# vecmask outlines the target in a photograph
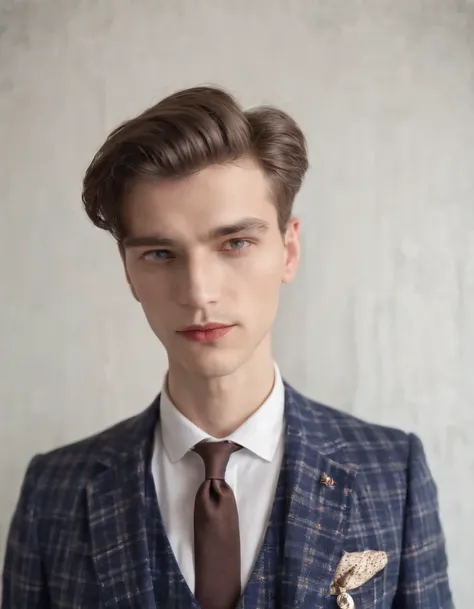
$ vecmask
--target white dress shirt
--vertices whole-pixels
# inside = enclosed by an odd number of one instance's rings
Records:
[[[163,385],[160,403],[160,421],[157,427],[151,466],[159,505],[166,532],[179,567],[190,589],[194,592],[195,577],[194,568],[194,502],[197,491],[204,479],[204,465],[201,457],[190,450],[202,440],[215,441],[230,440],[241,445],[243,449],[231,455],[226,473],[226,481],[234,491],[239,515],[241,546],[241,573],[242,591],[247,584],[262,545],[273,503],[282,460],[284,443],[284,387],[279,368],[275,363],[275,382],[271,394],[258,410],[233,433],[227,437],[219,440],[208,435],[178,411],[171,401],[166,388],[166,378]]]

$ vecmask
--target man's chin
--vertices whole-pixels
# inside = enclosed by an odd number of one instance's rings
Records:
[[[217,352],[212,353],[206,353],[196,354],[196,357],[189,357],[189,353],[185,358],[179,359],[180,365],[186,369],[192,374],[207,378],[217,378],[227,376],[233,373],[239,366],[239,359],[229,353]]]

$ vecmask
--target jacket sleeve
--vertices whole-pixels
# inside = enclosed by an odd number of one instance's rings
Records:
[[[412,433],[409,437],[410,447],[408,466],[408,481],[405,513],[403,545],[401,551],[400,578],[392,609],[454,609],[447,573],[448,563],[446,553],[444,536],[439,515],[437,488],[431,475],[420,439]]]
[[[43,574],[38,542],[36,510],[37,506],[35,499],[38,462],[41,456],[36,456],[31,460],[24,478],[18,502],[11,522],[7,540],[3,577],[1,609],[48,609],[47,590]]]

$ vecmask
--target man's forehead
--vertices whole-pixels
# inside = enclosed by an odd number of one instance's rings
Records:
[[[179,177],[159,178],[155,177],[143,178],[130,184],[125,195],[125,199],[148,198],[163,200],[176,197],[190,199],[197,198],[201,195],[207,196],[213,195],[231,197],[241,192],[252,191],[257,196],[261,193],[264,197],[268,192],[269,181],[265,174],[254,160],[241,160],[230,163],[210,165],[190,175]]]

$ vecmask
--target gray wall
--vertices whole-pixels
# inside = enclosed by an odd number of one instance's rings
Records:
[[[474,318],[474,171],[474,4],[465,0],[220,0],[139,0],[2,0],[0,51],[0,272],[1,280],[0,409],[0,546],[3,550],[7,527],[27,461],[33,454],[79,438],[144,408],[160,386],[166,359],[127,290],[113,242],[88,224],[80,204],[80,180],[92,153],[113,125],[180,87],[212,82],[229,87],[247,105],[270,102],[283,106],[299,120],[308,136],[312,169],[296,206],[304,222],[304,260],[298,280],[285,290],[275,336],[277,355],[286,378],[311,396],[371,420],[413,430],[422,436],[439,488],[457,606],[467,606],[471,601],[474,486],[473,408]]]

